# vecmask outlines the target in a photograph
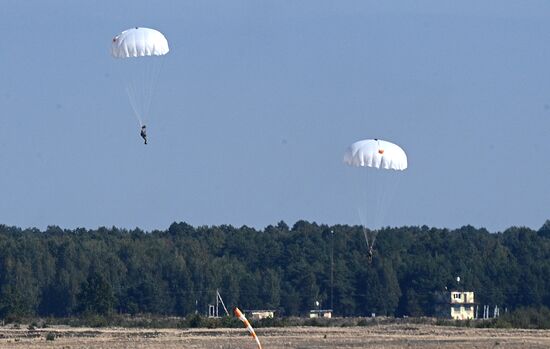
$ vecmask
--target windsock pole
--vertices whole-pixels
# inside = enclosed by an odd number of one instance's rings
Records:
[[[245,316],[241,311],[239,308],[235,307],[234,309],[234,313],[236,317],[244,323],[245,327],[249,332],[250,334],[255,340],[257,344],[259,349],[263,349],[262,348],[261,344],[254,330]]]

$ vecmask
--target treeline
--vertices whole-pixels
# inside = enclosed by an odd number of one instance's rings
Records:
[[[468,226],[453,230],[419,227],[386,228],[379,232],[373,264],[368,263],[366,244],[361,227],[340,225],[330,226],[300,221],[290,228],[284,222],[258,230],[244,226],[239,228],[230,226],[194,227],[184,223],[174,223],[165,231],[124,230],[112,228],[66,230],[53,226],[44,231],[0,226],[0,318],[46,316],[62,317],[95,314],[132,314],[185,315],[206,313],[208,305],[215,303],[215,293],[218,288],[227,306],[237,305],[245,309],[274,309],[285,315],[301,315],[315,308],[314,302],[319,301],[323,309],[332,307],[337,316],[364,316],[373,313],[384,315],[432,316],[435,310],[435,293],[459,287],[476,292],[476,302],[510,309],[550,307],[550,220],[537,231],[527,228],[511,228],[501,233],[493,233]],[[456,285],[456,275],[461,277],[461,285]]]

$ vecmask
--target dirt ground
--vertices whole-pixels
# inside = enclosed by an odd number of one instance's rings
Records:
[[[393,324],[368,327],[299,327],[277,328],[258,328],[257,333],[265,349],[293,348],[298,349],[323,348],[378,348],[382,349],[413,348],[475,348],[479,349],[492,348],[550,348],[550,331],[536,330],[479,329],[448,327],[438,327],[430,325]],[[29,330],[24,325],[20,329],[0,326],[0,349],[5,348],[112,349],[130,348],[135,349],[145,348],[158,349],[186,348],[201,349],[256,349],[255,341],[243,330],[235,329],[191,329],[185,330],[165,329],[77,328],[58,326],[43,329]],[[55,340],[46,340],[46,335],[51,332],[55,334]]]

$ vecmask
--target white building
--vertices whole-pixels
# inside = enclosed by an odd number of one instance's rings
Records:
[[[475,311],[474,292],[470,292],[452,291],[450,294],[450,318],[457,320],[466,320],[475,318]]]
[[[316,310],[310,310],[309,318],[331,318],[332,316],[332,310],[320,310],[314,309]]]
[[[255,320],[259,320],[267,318],[274,318],[274,311],[272,310],[251,310],[250,313],[252,319]]]

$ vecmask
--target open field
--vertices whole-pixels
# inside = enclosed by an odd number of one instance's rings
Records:
[[[264,348],[294,348],[298,349],[321,348],[383,348],[387,349],[408,348],[475,348],[479,349],[492,348],[550,348],[550,331],[539,330],[495,329],[479,329],[448,327],[438,327],[431,325],[396,324],[367,327],[309,327],[259,328],[257,332]],[[184,330],[168,329],[140,329],[106,328],[102,329],[90,328],[74,328],[62,326],[55,326],[51,328],[32,330],[4,327],[0,328],[0,348],[50,348],[75,349],[79,348],[96,349],[148,348],[157,349],[186,348],[203,349],[220,349],[255,348],[255,342],[241,329],[188,329]],[[56,334],[55,340],[46,340],[46,335],[51,332]]]

